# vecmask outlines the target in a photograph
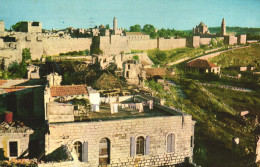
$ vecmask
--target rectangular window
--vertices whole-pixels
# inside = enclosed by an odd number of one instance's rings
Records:
[[[128,69],[130,69],[130,65],[128,65]]]
[[[129,76],[129,71],[127,71],[126,74],[126,78],[130,77]]]
[[[9,153],[10,157],[17,157],[18,155],[18,147],[17,142],[9,142]]]

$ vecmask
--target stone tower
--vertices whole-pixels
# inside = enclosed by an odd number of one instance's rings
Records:
[[[4,21],[1,21],[0,19],[0,37],[4,37],[5,28]]]
[[[113,30],[116,31],[117,27],[117,21],[116,17],[114,17],[113,24]]]
[[[221,27],[221,35],[224,36],[226,35],[226,30],[225,19],[223,17]]]

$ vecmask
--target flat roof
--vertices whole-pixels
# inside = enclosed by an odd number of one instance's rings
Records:
[[[118,112],[113,114],[111,113],[110,104],[105,104],[101,103],[99,112],[88,112],[88,116],[75,117],[75,122],[80,121],[80,122],[84,121],[88,121],[111,120],[124,119],[143,118],[149,117],[168,116],[174,116],[175,114],[168,112],[162,110],[155,107],[155,105],[153,109],[149,109],[146,105],[145,107],[144,105],[143,112],[139,112],[139,110],[131,108],[118,108]]]

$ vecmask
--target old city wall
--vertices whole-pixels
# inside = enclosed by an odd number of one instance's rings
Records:
[[[163,50],[168,50],[178,48],[186,47],[186,40],[185,38],[181,39],[176,39],[172,38],[168,39],[160,38],[158,40],[158,49]]]
[[[200,42],[199,40],[200,45],[206,45],[210,44],[210,43],[212,39],[213,38],[200,38]]]
[[[72,51],[77,51],[90,50],[90,46],[92,43],[92,38],[67,38],[52,37],[48,38],[43,38],[43,45],[44,43],[43,53],[46,55],[57,55],[61,53],[71,52]]]
[[[5,66],[8,66],[10,63],[15,61],[20,62],[22,59],[22,50],[13,48],[8,48],[0,50],[0,59],[2,60],[4,57],[5,61]]]
[[[99,46],[101,50],[102,50],[104,54],[118,54],[122,52],[128,53],[129,51],[130,53],[130,48],[128,43],[127,40],[126,36],[114,35],[110,35],[112,36],[100,36],[100,42]]]
[[[4,21],[0,21],[0,37],[4,37],[5,31],[5,26]]]
[[[140,166],[155,166],[170,165],[182,162],[184,162],[185,157],[190,157],[192,153],[190,145],[190,139],[193,134],[192,129],[194,123],[191,118],[191,116],[184,116],[184,122],[182,122],[182,116],[170,116],[166,117],[145,118],[126,120],[120,120],[97,122],[59,123],[49,125],[50,135],[47,134],[45,138],[46,155],[50,154],[62,145],[68,145],[70,149],[73,147],[73,143],[77,141],[84,142],[88,142],[88,162],[82,166],[98,166],[99,158],[99,141],[103,138],[107,138],[111,141],[110,152],[110,158],[111,166],[135,166],[137,163]],[[150,136],[150,140],[149,145],[150,151],[149,155],[130,157],[130,138],[133,137],[137,138],[139,135],[146,136]],[[170,153],[166,153],[166,135],[173,132],[176,136],[176,148],[174,152]],[[64,138],[63,136],[69,136],[68,138]],[[42,166],[48,166],[47,164]]]
[[[237,44],[238,40],[237,41],[237,37],[233,36],[225,36],[224,39],[224,43],[228,45],[232,45]]]
[[[157,39],[129,39],[128,42],[131,49],[136,50],[146,50],[153,49],[157,48]]]
[[[72,51],[77,51],[86,50],[86,49],[90,50],[90,46],[92,42],[92,38],[71,38],[70,36],[66,37],[53,37],[47,34],[37,33],[27,33],[17,32],[16,31],[15,36],[18,42],[17,43],[17,49],[30,48],[32,59],[41,59],[42,55],[57,55],[61,53],[64,53]],[[21,57],[21,53],[20,55],[17,55],[17,57]],[[1,54],[2,50],[0,53]]]
[[[246,35],[240,35],[236,38],[238,39],[238,43],[241,44],[246,44],[247,40],[246,42]]]

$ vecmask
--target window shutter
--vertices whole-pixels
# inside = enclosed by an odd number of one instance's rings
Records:
[[[174,152],[175,150],[175,134],[171,134],[171,152]]]
[[[83,144],[82,155],[82,161],[84,162],[88,162],[88,142],[84,142]]]
[[[135,156],[135,150],[136,152],[135,148],[136,149],[135,139],[136,138],[132,137],[130,139],[130,156],[133,157]]]
[[[148,155],[150,151],[150,136],[147,136],[145,142],[145,155]]]

